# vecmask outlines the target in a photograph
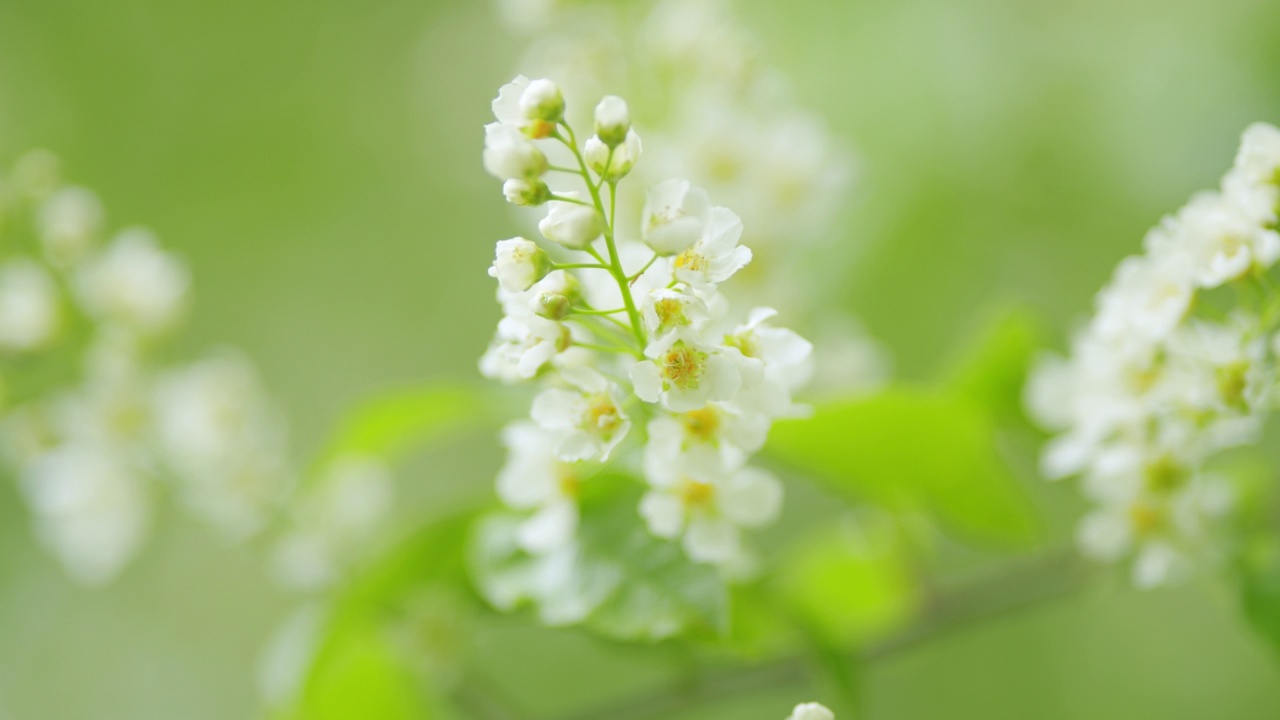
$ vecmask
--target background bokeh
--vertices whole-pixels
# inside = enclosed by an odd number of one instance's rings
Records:
[[[509,213],[479,163],[482,124],[497,86],[513,74],[519,49],[484,2],[57,0],[0,0],[0,160],[37,145],[60,153],[70,179],[100,191],[112,226],[145,222],[192,264],[196,290],[194,312],[176,353],[233,343],[249,352],[291,418],[296,453],[305,459],[346,408],[370,392],[435,377],[469,382],[498,313],[486,271],[494,240],[512,234]],[[1136,250],[1146,227],[1222,174],[1247,122],[1280,120],[1280,4],[1270,0],[1078,0],[885,0],[854,2],[740,2],[743,19],[760,34],[768,59],[792,75],[799,97],[856,146],[861,168],[847,236],[829,239],[862,247],[835,302],[855,312],[892,353],[899,376],[925,380],[1000,307],[1020,303],[1046,316],[1062,339],[1120,257]],[[270,582],[256,547],[230,547],[190,521],[165,516],[140,560],[106,590],[79,590],[35,544],[12,486],[0,486],[0,719],[219,719],[255,716],[254,667],[264,641],[293,601]],[[869,718],[1273,718],[1280,703],[1280,667],[1240,626],[1229,594],[1206,583],[1146,594],[1110,585],[944,637],[870,666],[865,679]],[[580,635],[513,624],[486,629],[498,683],[539,709],[556,710],[670,673],[650,652],[596,643]],[[492,440],[468,440],[415,465],[402,476],[404,516],[440,515],[488,493],[498,460]],[[740,696],[705,718],[776,718],[806,690],[782,687]]]

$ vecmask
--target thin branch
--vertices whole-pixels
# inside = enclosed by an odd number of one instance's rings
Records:
[[[881,642],[848,652],[849,659],[856,663],[874,662],[914,648],[927,641],[1065,598],[1087,587],[1099,574],[1071,551],[1054,551],[1017,563],[1012,567],[938,593],[918,622],[900,633]],[[812,659],[805,655],[790,655],[764,664],[708,671],[701,682],[692,687],[678,682],[561,718],[565,720],[654,720],[715,700],[756,691],[762,688],[801,681],[811,674]]]

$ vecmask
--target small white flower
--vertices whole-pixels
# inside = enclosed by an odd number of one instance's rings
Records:
[[[1270,267],[1280,256],[1280,234],[1261,227],[1225,198],[1217,193],[1201,193],[1192,199],[1167,226],[1166,232],[1172,236],[1167,238],[1158,230],[1148,237],[1149,252],[1156,254],[1182,251],[1186,257],[1185,262],[1192,267],[1196,282],[1202,287],[1213,288],[1240,277],[1255,266]],[[1167,244],[1177,244],[1176,248],[1169,248],[1159,241],[1163,238]]]
[[[675,255],[687,250],[702,238],[711,210],[709,199],[704,191],[691,185],[687,180],[672,179],[660,183],[650,188],[642,215],[641,233],[644,241],[656,252],[666,255]]]
[[[533,510],[534,514],[520,524],[516,537],[526,551],[536,554],[550,553],[571,543],[578,525],[577,495],[583,478],[580,467],[560,460],[552,450],[556,443],[555,436],[531,423],[519,422],[509,426],[502,432],[502,440],[508,451],[508,459],[498,475],[497,488],[500,499],[511,508],[519,510]]]
[[[701,447],[716,448],[729,466],[739,465],[751,454],[759,450],[766,440],[770,425],[769,418],[762,414],[745,411],[731,403],[710,403],[703,408],[654,419],[647,426],[649,441],[645,447],[645,467],[657,467],[674,462],[679,455]]]
[[[223,354],[198,361],[183,369],[168,372],[157,380],[153,401],[163,457],[180,482],[186,503],[234,537],[244,537],[258,529],[266,509],[277,501],[285,486],[285,427],[275,408],[267,400],[251,364],[236,354]]]
[[[102,205],[96,194],[86,188],[71,186],[60,189],[46,199],[39,209],[38,227],[45,254],[53,264],[65,266],[75,262],[89,249],[102,225],[104,213]]]
[[[149,501],[140,480],[118,456],[100,447],[84,444],[70,444],[53,449],[30,462],[21,471],[22,486],[35,514],[38,534],[76,580],[87,585],[100,585],[114,578],[136,554],[146,533],[149,515]]]
[[[1261,184],[1280,185],[1280,129],[1266,123],[1259,122],[1249,126],[1243,134],[1240,148],[1235,161],[1235,167],[1254,183]]]
[[[588,165],[595,173],[608,182],[616,182],[626,176],[632,169],[642,153],[642,144],[639,136],[634,130],[628,132],[623,142],[611,147],[598,136],[594,136],[587,141],[584,148],[584,157]]]
[[[723,282],[751,261],[752,253],[750,249],[738,244],[743,230],[741,220],[730,210],[721,207],[711,208],[701,236],[691,246],[676,255],[673,262],[674,274],[677,280],[699,287]]]
[[[835,720],[835,716],[833,712],[824,706],[818,703],[805,703],[796,706],[787,720]]]
[[[596,107],[594,112],[595,130],[596,135],[606,146],[615,147],[621,144],[631,136],[631,125],[629,111],[627,104],[622,98],[615,95],[608,95],[603,98]]]
[[[623,397],[619,388],[597,372],[588,368],[576,368],[562,373],[563,377],[574,389],[549,388],[541,392],[533,401],[531,416],[538,426],[550,432],[554,438],[554,451],[558,459],[569,462],[588,460],[607,461],[611,453],[628,433],[631,423],[623,408]]]
[[[725,344],[738,352],[743,388],[737,402],[742,406],[773,417],[802,415],[804,409],[793,406],[791,393],[806,384],[812,375],[812,344],[790,329],[769,327],[766,323],[778,313],[771,308],[755,308],[750,312],[747,323],[740,325],[725,337]]]
[[[508,383],[512,383],[532,378],[556,355],[570,348],[573,335],[565,325],[536,315],[526,304],[507,303],[507,313],[499,322],[495,337],[480,362],[481,373],[486,377]]]
[[[501,87],[498,96],[492,103],[492,109],[495,117],[501,125],[511,128],[528,138],[545,138],[554,133],[556,124],[564,110],[564,102],[559,90],[550,80],[531,80],[521,75]]]
[[[39,347],[52,338],[58,328],[59,322],[58,292],[53,280],[45,269],[36,262],[21,258],[9,261],[0,267],[0,348],[18,351],[25,351]]]
[[[632,367],[630,375],[636,395],[646,402],[660,402],[668,409],[676,412],[696,410],[713,401],[732,400],[743,382],[740,371],[733,361],[717,353],[715,348],[705,344],[683,332],[673,332],[651,342],[645,352],[649,360],[639,362]]]
[[[584,249],[603,234],[604,227],[599,214],[594,207],[576,202],[554,201],[549,202],[549,211],[547,216],[539,222],[539,231],[548,239],[570,249]],[[560,196],[574,200],[582,200],[581,193],[569,192]]]
[[[533,143],[513,127],[499,123],[492,123],[485,126],[485,146],[483,154],[484,166],[490,174],[502,180],[515,179],[534,182],[547,171],[547,159],[543,152]]]
[[[682,545],[693,561],[715,564],[730,563],[741,554],[740,528],[761,527],[773,521],[781,508],[782,486],[771,474],[756,468],[726,468],[720,455],[710,450],[699,448],[679,456],[670,463],[648,467],[647,478],[653,488],[641,500],[640,511],[653,535],[668,539],[682,538]]]
[[[168,328],[181,312],[189,284],[189,273],[185,265],[171,255],[161,250],[155,236],[145,229],[133,228],[121,232],[112,243],[80,269],[76,277],[76,287],[82,304],[88,313],[100,319],[116,323],[143,333],[153,333]]]
[[[551,262],[546,253],[533,242],[524,238],[517,237],[497,242],[495,253],[495,260],[489,271],[489,276],[497,279],[502,288],[508,292],[517,293],[526,291],[536,282],[546,276],[551,268]]]
[[[710,315],[707,305],[704,301],[683,288],[659,288],[651,291],[645,296],[641,309],[646,331],[653,337],[656,338],[678,329],[699,327],[709,319]]]

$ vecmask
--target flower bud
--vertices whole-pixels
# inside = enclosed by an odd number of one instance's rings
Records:
[[[537,206],[543,204],[549,200],[552,194],[546,183],[540,180],[529,180],[515,178],[504,181],[503,189],[504,195],[509,203],[522,206]]]
[[[495,251],[495,260],[489,271],[489,275],[497,279],[504,290],[515,293],[523,292],[550,273],[552,265],[551,260],[544,251],[533,242],[521,237],[517,237],[498,242]]]
[[[533,121],[539,121],[554,124],[562,119],[565,107],[563,96],[555,83],[547,79],[538,79],[530,82],[520,97],[519,104],[520,110],[524,117]]]
[[[547,171],[547,159],[540,149],[521,134],[519,130],[499,123],[492,123],[486,126],[485,145],[483,156],[484,166],[489,173],[500,179],[514,179],[535,180]]]
[[[644,240],[657,254],[674,255],[686,250],[699,240],[710,212],[710,202],[705,192],[692,186],[687,180],[673,179],[659,183],[650,189],[642,215],[641,232]]]
[[[595,132],[602,142],[611,148],[621,144],[627,139],[630,129],[630,122],[628,106],[621,97],[610,95],[604,97],[595,108]]]
[[[585,145],[585,159],[594,172],[607,182],[616,182],[628,174],[640,156],[642,148],[640,138],[634,131],[628,131],[625,142],[611,147],[598,136],[591,137]]]
[[[539,316],[552,320],[561,320],[569,314],[572,308],[572,302],[567,296],[549,292],[537,294],[530,302],[530,309]]]
[[[582,205],[577,203],[552,200],[549,204],[550,208],[548,215],[539,223],[539,230],[548,239],[572,249],[583,249],[600,236],[604,230],[600,216],[593,207]],[[580,193],[563,193],[564,197],[575,199],[580,197]]]

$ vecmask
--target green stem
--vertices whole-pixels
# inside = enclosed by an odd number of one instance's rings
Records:
[[[605,316],[614,314],[624,312],[626,308],[619,308],[608,310],[584,309],[575,309],[572,312],[579,315],[590,315]]]
[[[647,346],[647,339],[625,274],[622,269],[614,238],[614,214],[606,213],[599,186],[592,182],[590,172],[577,145],[576,137],[571,127],[566,123],[561,123],[569,135],[567,139],[557,132],[556,137],[571,150],[578,163],[596,209],[604,221],[604,237],[608,253],[608,263],[611,273],[618,285],[632,326],[632,330],[641,351]],[[616,205],[616,183],[610,183],[611,197],[611,208]]]
[[[569,203],[589,207],[593,207],[593,204],[578,199],[554,194],[550,196],[550,201],[555,201]]]
[[[647,263],[638,271],[630,276],[628,280],[629,285],[633,285],[661,256],[656,252]]]
[[[552,262],[552,268],[557,270],[564,269],[595,269],[610,270],[609,265],[604,263],[556,263]]]

